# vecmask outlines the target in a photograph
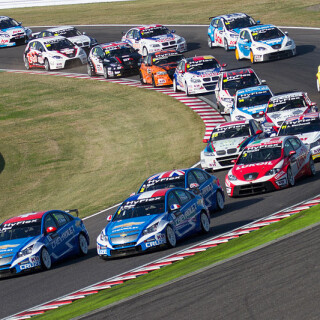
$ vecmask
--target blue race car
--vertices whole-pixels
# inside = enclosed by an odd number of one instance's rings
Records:
[[[27,271],[34,269],[42,269],[46,270],[50,269],[53,263],[73,254],[84,255],[88,253],[89,235],[81,219],[73,216],[69,212],[78,212],[78,209],[65,211],[55,210],[33,213],[29,213],[8,219],[0,225],[0,276],[12,275]]]
[[[6,16],[0,16],[0,47],[9,47],[14,46],[20,44],[25,44],[31,38],[32,34],[32,30],[21,25],[21,22],[18,22],[11,18]]]
[[[190,235],[201,231],[205,233],[209,232],[210,228],[210,215],[202,197],[182,188],[173,188],[169,189],[163,189],[141,193],[130,197],[123,202],[117,210],[110,221],[97,238],[97,252],[99,256],[103,258],[119,256],[138,253],[161,246],[175,247],[178,240]]]
[[[224,200],[225,202],[224,192],[217,177],[208,173],[204,170],[197,168],[174,170],[160,173],[153,175],[144,181],[138,191],[138,193],[155,190],[166,188],[181,187],[194,192],[202,196],[209,211],[221,211],[224,207]]]
[[[262,85],[260,86],[251,87],[244,89],[238,90],[236,93],[232,110],[230,115],[232,121],[235,121],[249,119],[254,119],[260,122],[264,121],[264,114],[268,105],[268,101],[273,95],[270,89],[267,85]]]

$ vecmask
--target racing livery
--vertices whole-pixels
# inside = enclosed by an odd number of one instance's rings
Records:
[[[133,254],[166,245],[170,247],[176,246],[177,241],[187,236],[201,231],[207,233],[210,229],[210,216],[207,207],[204,205],[202,197],[182,188],[171,188],[145,192],[130,197],[123,202],[116,211],[111,220],[97,238],[97,251],[98,255],[104,258],[129,254]]]
[[[33,38],[39,38],[57,36],[62,36],[70,40],[71,42],[87,51],[88,52],[92,46],[96,45],[97,44],[97,40],[87,35],[83,32],[83,33],[73,26],[58,26],[60,27],[55,27],[47,29],[43,31],[36,33],[33,34]]]
[[[264,113],[268,105],[268,101],[273,95],[270,89],[267,85],[262,85],[239,90],[238,90],[235,96],[233,108],[230,115],[232,121],[247,119],[255,119],[260,122],[264,121]]]
[[[213,56],[209,55],[210,56],[198,56],[189,58],[185,58],[180,61],[178,65],[174,74],[173,83],[173,90],[176,92],[180,90],[184,91],[188,95],[194,94],[205,93],[214,91],[220,73],[227,64],[220,64]]]
[[[313,159],[320,159],[320,115],[319,111],[314,113],[308,113],[298,116],[290,117],[285,120],[282,124],[278,132],[278,136],[293,135],[297,136],[307,146],[309,146]]]
[[[28,43],[25,49],[23,57],[25,66],[27,70],[31,68],[43,68],[47,71],[57,69],[61,69],[71,67],[78,64],[83,64],[87,63],[87,55],[83,49],[75,45],[70,41],[66,38],[61,36],[55,36],[53,37],[49,37],[32,40]]]
[[[206,141],[207,145],[204,150],[200,154],[200,163],[202,168],[206,170],[217,170],[232,167],[233,165],[232,160],[235,160],[246,145],[255,140],[263,138],[266,136],[263,132],[262,127],[256,120],[251,119],[249,120],[245,120],[222,123],[213,129],[209,141]]]
[[[186,41],[183,37],[176,35],[174,30],[170,30],[166,27],[162,25],[158,24],[152,25],[145,25],[136,27],[129,30],[123,34],[122,41],[126,42],[134,48],[138,50],[144,57],[149,53],[160,51],[164,50],[173,49],[179,52],[187,51],[187,46]]]
[[[42,269],[47,270],[51,268],[52,264],[68,256],[77,254],[84,255],[88,253],[89,235],[81,219],[73,216],[69,212],[74,212],[78,213],[78,209],[65,211],[57,210],[24,214],[7,220],[0,225],[0,276],[12,275],[35,269]]]
[[[115,42],[100,44],[92,48],[89,54],[88,59],[87,71],[89,76],[99,75],[103,75],[106,79],[111,78],[118,77],[126,75],[138,74],[139,70],[141,55],[134,49],[126,43],[119,41],[120,42]]]
[[[293,40],[288,36],[287,32],[284,33],[279,29],[273,25],[259,25],[247,28],[240,31],[238,40],[236,44],[235,55],[237,60],[244,59],[249,59],[252,63],[272,60],[290,57],[296,55],[296,46]]]
[[[172,85],[173,75],[177,66],[179,61],[185,57],[174,50],[159,51],[161,52],[150,53],[146,56],[144,58],[141,64],[140,71],[140,78],[141,84],[151,84],[155,87],[160,86]]]
[[[208,44],[209,48],[218,46],[223,47],[227,51],[231,49],[235,49],[240,30],[243,28],[254,26],[260,21],[255,22],[255,20],[246,14],[242,13],[233,13],[209,18],[211,21],[210,25],[208,28]]]
[[[190,190],[202,196],[206,205],[210,211],[221,210],[224,208],[224,193],[218,178],[198,168],[191,168],[187,169],[174,170],[160,173],[153,175],[144,181],[139,190],[138,193],[165,188],[180,187]]]
[[[296,180],[303,176],[315,175],[316,171],[313,159],[309,148],[303,144],[299,138],[294,136],[283,136],[258,140],[249,144],[242,152],[236,161],[234,166],[228,173],[225,178],[226,190],[229,196],[232,197],[247,195],[276,190],[294,185]]]
[[[316,103],[312,102],[309,98],[306,92],[288,92],[290,93],[278,94],[269,99],[267,108],[265,112],[265,118],[266,122],[263,124],[267,128],[272,128],[273,131],[277,132],[282,123],[286,118],[294,116],[303,115],[301,114],[317,111]]]
[[[27,43],[27,41],[31,38],[32,32],[32,30],[26,27],[23,27],[21,22],[18,22],[11,18],[7,16],[0,16],[0,48],[3,47],[9,47]]]
[[[223,113],[230,114],[234,101],[234,97],[237,91],[238,90],[254,86],[256,86],[267,83],[263,80],[260,80],[252,68],[239,68],[235,69],[226,70],[220,73],[215,89],[215,95],[217,103],[219,110]]]

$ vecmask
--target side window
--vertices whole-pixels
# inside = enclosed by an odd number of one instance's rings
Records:
[[[69,221],[64,214],[59,212],[55,212],[54,214],[53,212],[53,215],[58,224],[59,227],[61,227],[68,223]]]
[[[245,39],[245,31],[241,31],[240,33],[240,37],[241,39]]]
[[[250,42],[251,42],[251,38],[249,33],[250,32],[246,31],[244,33],[244,38],[248,40]]]
[[[132,39],[133,37],[133,31],[135,30],[131,30],[127,33],[126,37]]]
[[[181,205],[184,206],[186,204],[192,199],[190,194],[187,191],[183,190],[176,190],[175,192],[180,200],[181,201]]]
[[[147,64],[148,56],[145,56],[143,59],[143,63],[146,64]]]
[[[294,149],[294,150],[298,150],[301,146],[301,142],[300,139],[290,138],[292,139],[289,139]]]
[[[167,202],[168,204],[168,208],[172,207],[171,206],[171,205],[178,204],[180,205],[180,203],[174,192],[170,192],[168,196]]]
[[[44,222],[44,227],[45,231],[48,227],[53,227],[57,228],[57,225],[51,214],[50,214],[46,216]]]
[[[192,173],[194,172],[189,172],[187,178],[187,184],[189,188],[192,183],[197,183],[198,185],[198,182],[194,174]]]
[[[286,142],[285,140],[284,149],[284,155],[287,156],[289,155],[290,151],[293,151],[294,149],[289,140],[287,140]]]
[[[199,170],[194,170],[194,173],[197,178],[197,181],[198,179],[200,185],[204,183],[207,179],[208,181],[208,176],[201,171]]]
[[[37,50],[41,52],[44,52],[45,50],[43,46],[43,43],[42,45],[39,41],[37,44]]]
[[[223,22],[221,18],[219,21],[218,19],[218,28],[219,30],[223,29]]]
[[[140,38],[139,31],[138,30],[134,30],[133,34],[133,38],[138,39]]]

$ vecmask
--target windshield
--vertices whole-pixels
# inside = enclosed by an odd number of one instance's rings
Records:
[[[202,60],[194,62],[187,63],[187,70],[188,72],[199,71],[209,69],[213,69],[220,68],[220,66],[218,62],[216,60],[212,59],[213,60]]]
[[[279,131],[279,136],[294,135],[295,135],[314,132],[319,132],[320,130],[320,120],[319,118],[315,118],[313,119],[306,119],[284,123],[281,127]]]
[[[165,204],[164,197],[159,197],[155,198],[150,198],[133,201],[129,201],[123,204],[114,216],[112,221],[116,221],[134,218],[142,217],[146,216],[159,214],[164,213],[165,209]]]
[[[230,30],[240,28],[244,28],[256,25],[256,23],[252,18],[248,17],[243,17],[245,18],[239,18],[232,21],[226,21],[225,23],[227,30]]]
[[[171,33],[169,29],[163,26],[160,27],[152,28],[150,28],[146,29],[140,32],[141,36],[141,38],[149,38],[153,37],[158,36],[169,34]]]
[[[41,234],[41,219],[36,219],[34,220],[9,223],[1,225],[0,230],[0,242],[23,238],[32,237],[34,237]]]
[[[158,65],[174,63],[178,63],[183,57],[183,55],[171,55],[173,56],[168,56],[159,58],[155,58],[153,59],[153,63],[154,65]]]
[[[274,145],[266,145],[247,149],[241,154],[237,162],[237,165],[248,164],[258,163],[275,160],[281,157],[281,152],[282,150],[281,145],[276,145],[272,144]]]
[[[75,29],[60,30],[53,33],[58,34],[61,36],[68,37],[73,37],[82,35],[80,31],[74,28]]]
[[[173,177],[149,181],[141,187],[139,193],[149,191],[163,189],[177,187],[185,188],[184,176],[178,177]]]
[[[277,112],[282,111],[299,108],[303,108],[307,107],[305,102],[303,98],[301,97],[297,97],[293,99],[291,99],[275,100],[270,102],[268,106],[268,113],[273,112]]]
[[[62,39],[58,41],[53,41],[49,43],[46,43],[45,45],[47,49],[47,50],[52,51],[59,51],[63,49],[72,49],[74,48],[74,44],[70,41],[67,39]]]
[[[231,126],[225,127],[221,127],[214,129],[211,136],[210,141],[218,141],[231,138],[242,137],[250,136],[250,131],[249,124],[240,124],[238,125]]]
[[[9,18],[10,19],[6,19],[0,20],[0,29],[5,29],[18,26],[20,25],[14,20]]]
[[[223,79],[222,85],[222,89],[224,90],[237,89],[237,90],[259,85],[259,80],[255,74],[253,73],[249,73],[251,74],[237,75],[228,77]]]
[[[238,95],[237,100],[237,108],[251,107],[260,105],[267,104],[272,95],[270,91],[265,91],[263,92],[258,92],[240,95]]]
[[[119,56],[129,55],[135,52],[135,50],[131,47],[120,47],[122,48],[113,49],[109,51],[110,50],[106,50],[106,57]]]
[[[269,29],[264,29],[257,31],[253,31],[252,34],[254,41],[264,41],[279,38],[284,36],[284,35],[279,29],[275,28],[267,28]]]

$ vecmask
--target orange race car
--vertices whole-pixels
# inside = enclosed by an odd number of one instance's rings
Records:
[[[160,86],[172,85],[172,81],[174,73],[178,63],[184,56],[180,54],[174,50],[166,50],[153,53],[149,53],[148,55],[144,57],[140,69],[140,78],[141,84],[151,84],[155,87]]]

